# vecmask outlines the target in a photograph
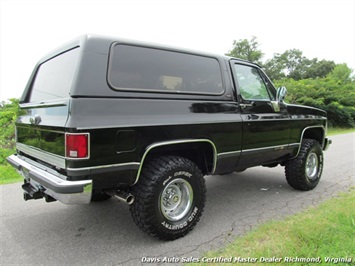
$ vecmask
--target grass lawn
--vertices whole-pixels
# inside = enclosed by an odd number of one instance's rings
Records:
[[[328,128],[328,135],[334,135],[343,134],[355,132],[355,128]]]
[[[0,185],[5,184],[15,183],[18,182],[22,182],[23,178],[19,175],[13,167],[8,164],[4,165],[0,165]]]
[[[231,265],[248,258],[254,258],[255,262],[249,263],[238,263],[238,265],[255,265],[264,264],[268,261],[267,265],[283,265],[289,263],[293,265],[313,265],[316,263],[307,262],[307,259],[319,260],[322,264],[354,265],[355,259],[355,210],[354,206],[355,200],[355,190],[353,187],[350,192],[341,194],[340,196],[327,201],[317,207],[311,208],[304,212],[289,217],[282,221],[271,221],[257,228],[243,237],[239,238],[221,250],[211,251],[201,257],[201,258],[232,258]],[[217,265],[213,262],[207,262],[198,264],[194,263],[188,265]],[[223,263],[223,265],[229,265],[229,263]]]

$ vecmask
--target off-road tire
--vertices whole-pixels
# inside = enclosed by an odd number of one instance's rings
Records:
[[[135,197],[135,201],[130,207],[131,214],[135,223],[145,232],[162,240],[173,240],[182,237],[192,230],[199,220],[204,209],[206,198],[206,190],[205,181],[202,173],[195,163],[185,158],[176,156],[167,156],[165,157],[158,157],[151,160],[144,164],[139,181],[136,185],[132,187],[131,192]]]
[[[289,161],[285,165],[285,171],[286,179],[289,185],[295,189],[305,191],[311,190],[315,188],[319,182],[322,174],[324,158],[323,157],[323,152],[321,148],[319,143],[315,140],[311,139],[303,139],[299,153],[297,157]]]

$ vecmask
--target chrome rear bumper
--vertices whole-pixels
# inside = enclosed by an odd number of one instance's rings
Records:
[[[25,184],[29,184],[26,189],[24,189],[24,193],[36,193],[44,196],[47,195],[65,204],[85,204],[90,203],[92,192],[92,180],[69,181],[65,180],[65,176],[62,176],[55,171],[29,159],[18,155],[12,155],[7,158],[7,162],[13,166],[25,179]]]

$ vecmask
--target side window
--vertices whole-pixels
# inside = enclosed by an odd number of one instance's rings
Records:
[[[165,50],[122,44],[115,44],[111,50],[108,78],[109,83],[115,90],[127,90],[134,91],[195,94],[218,95],[223,94],[224,90],[221,71],[219,63],[216,58]]]
[[[271,100],[266,86],[259,72],[256,68],[249,66],[236,64],[234,65],[236,77],[239,87],[242,98],[246,100]]]

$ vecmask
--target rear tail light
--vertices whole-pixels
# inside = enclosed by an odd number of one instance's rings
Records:
[[[66,157],[68,158],[81,159],[89,158],[89,135],[88,133],[76,134],[78,133],[72,134],[74,133],[67,133],[65,139]]]

